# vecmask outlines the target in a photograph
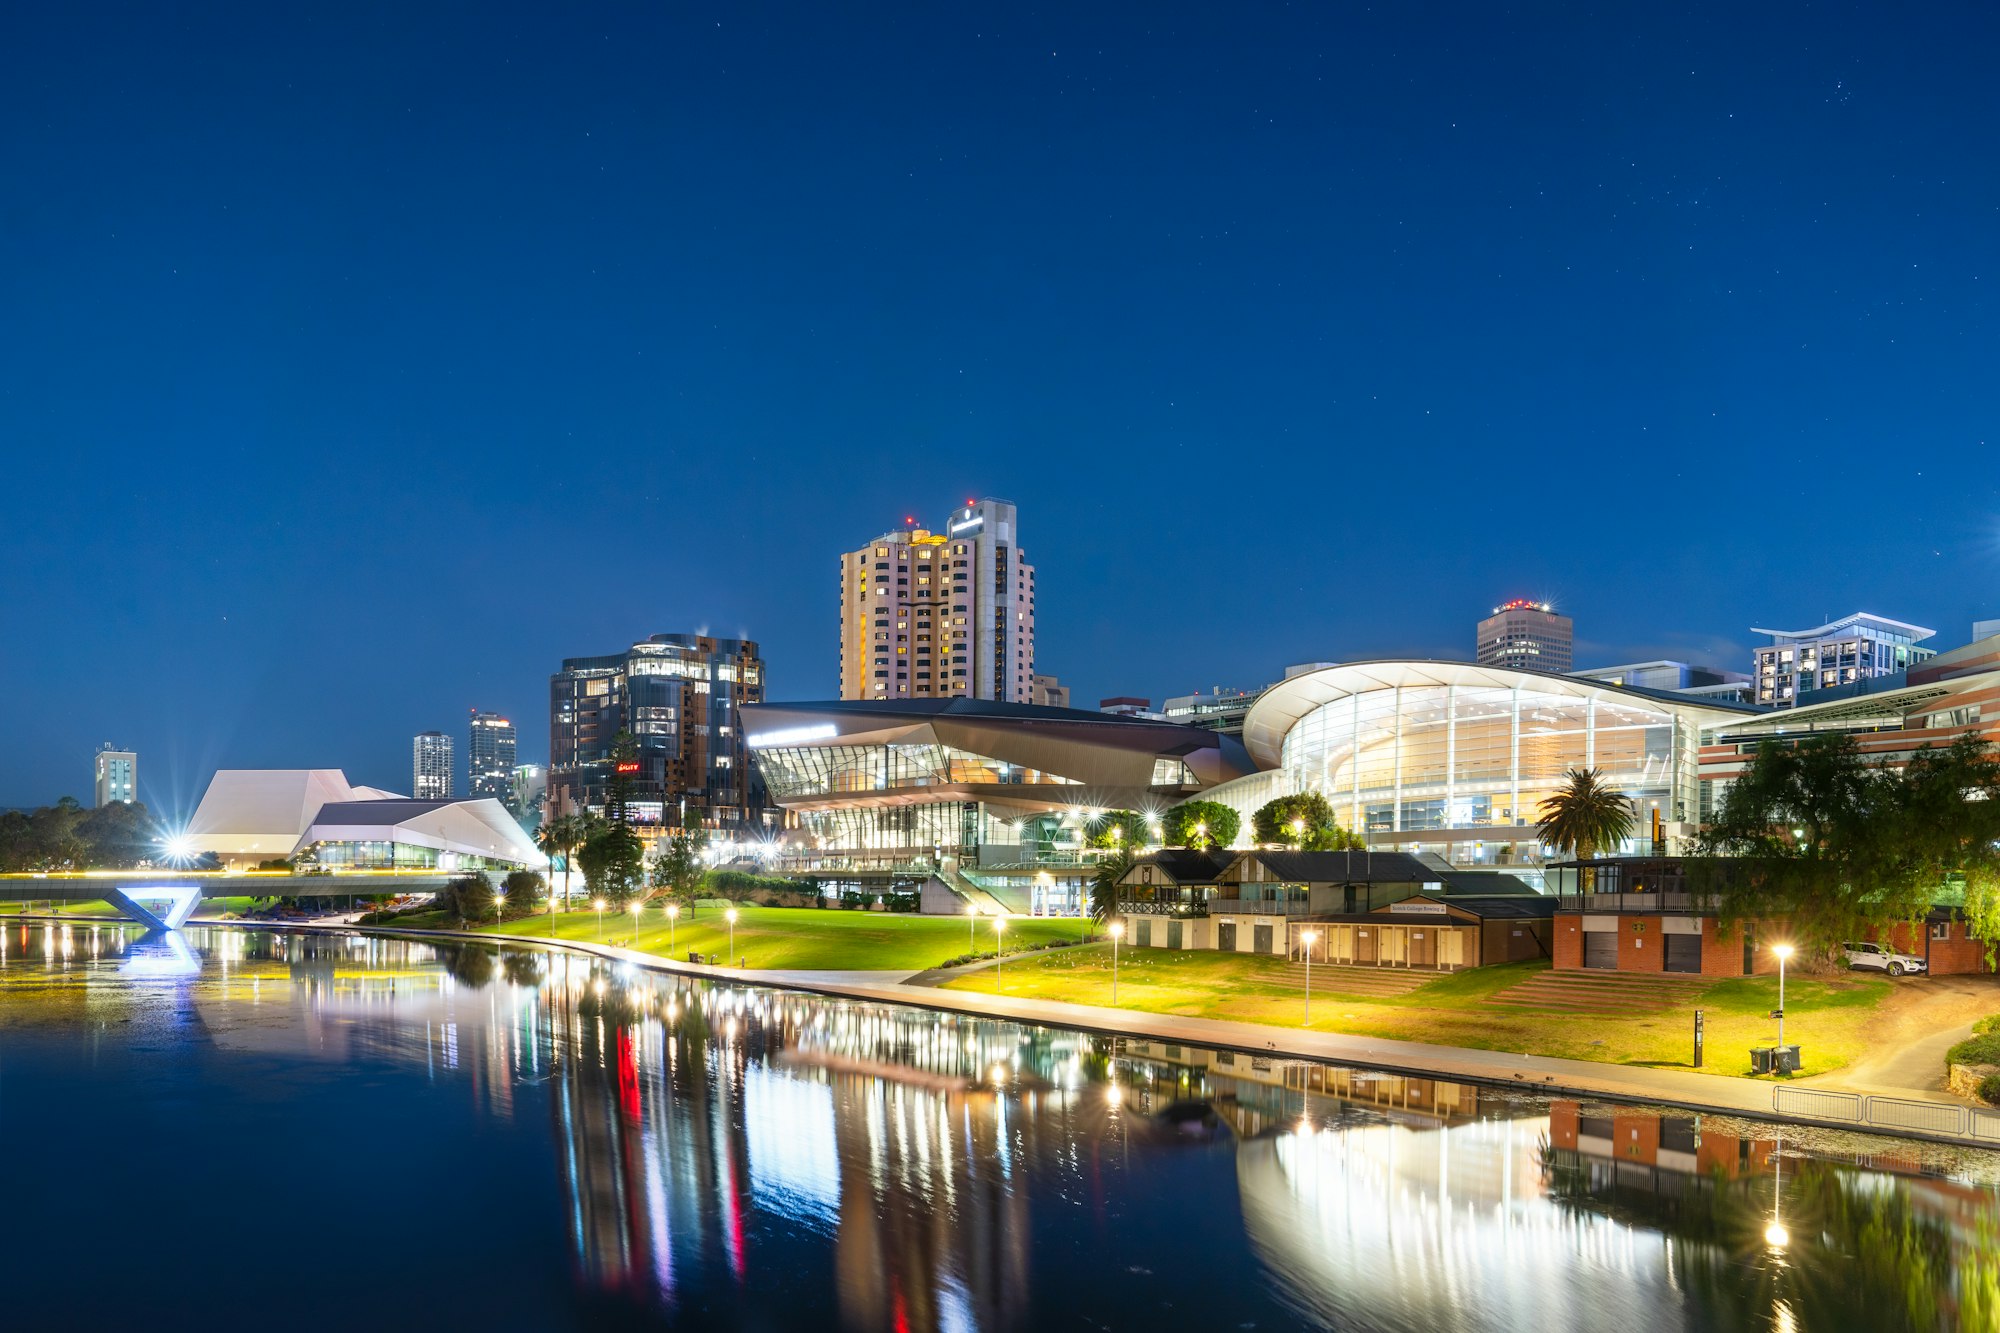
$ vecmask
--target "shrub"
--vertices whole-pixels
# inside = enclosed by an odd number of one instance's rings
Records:
[[[1981,1078],[1975,1090],[1982,1101],[1992,1104],[2000,1105],[2000,1073],[1994,1073]]]
[[[2000,1033],[1988,1028],[1982,1032],[1977,1024],[1975,1028],[1976,1035],[1953,1046],[1948,1053],[1946,1059],[1948,1064],[1975,1065],[2000,1065]]]

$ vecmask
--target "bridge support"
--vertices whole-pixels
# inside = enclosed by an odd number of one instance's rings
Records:
[[[200,900],[200,887],[189,885],[174,886],[152,886],[123,888],[107,886],[103,893],[104,898],[136,921],[153,931],[176,931],[185,923]],[[158,913],[144,903],[164,907],[164,911]]]

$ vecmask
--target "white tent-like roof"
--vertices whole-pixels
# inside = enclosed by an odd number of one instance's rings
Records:
[[[340,769],[272,770],[224,770],[215,773],[184,833],[194,850],[226,857],[254,855],[271,858],[289,856],[301,835],[324,804],[354,799],[356,792]]]
[[[476,857],[539,869],[546,866],[547,858],[499,801],[489,798],[458,800],[418,800],[395,798],[336,802],[324,805],[296,840],[299,849],[321,842],[383,842],[435,849],[444,855],[447,870],[451,856]]]

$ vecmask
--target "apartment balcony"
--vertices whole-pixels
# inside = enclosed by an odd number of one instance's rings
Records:
[[[1557,896],[1557,910],[1599,913],[1713,914],[1717,909],[1715,902],[1707,896],[1685,891],[1655,891],[1657,892],[1561,894]]]
[[[1211,899],[1207,905],[1209,914],[1244,915],[1262,915],[1288,917],[1301,917],[1309,914],[1310,904],[1305,901],[1290,901],[1230,899]]]

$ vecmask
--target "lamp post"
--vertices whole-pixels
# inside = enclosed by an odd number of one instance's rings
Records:
[[[666,908],[666,914],[669,924],[670,939],[669,944],[669,953],[672,954],[675,950],[674,937],[676,924],[680,909],[678,903],[669,903]]]
[[[638,940],[638,936],[644,904],[642,899],[634,899],[630,907],[633,920],[634,935],[632,943],[636,948]]]
[[[966,914],[968,918],[968,955],[976,950],[976,922],[979,914],[977,906],[969,904],[966,908]]]
[[[726,909],[725,916],[729,929],[729,952],[734,954],[734,926],[738,917],[737,908]]]
[[[1777,1037],[1778,1055],[1775,1063],[1781,1073],[1784,1068],[1784,1043],[1785,975],[1786,963],[1793,952],[1793,946],[1787,943],[1773,945],[1772,951],[1779,963],[1779,990],[1777,1014]]]
[[[1126,929],[1122,921],[1113,921],[1108,929],[1113,945],[1113,979],[1111,993],[1111,1001],[1114,1008],[1117,1003],[1119,955],[1119,946]]]
[[[506,897],[505,893],[496,891],[493,895],[496,917],[496,930],[501,925],[502,911]]]
[[[1001,969],[1004,961],[1004,943],[1003,939],[1006,923],[1003,917],[996,916],[993,923],[996,939],[996,992],[1001,989],[1002,977]]]
[[[600,943],[603,938],[603,914],[607,904],[603,898],[597,898],[592,902],[597,915],[597,937]]]
[[[1311,950],[1319,935],[1316,931],[1308,929],[1301,932],[1301,941],[1304,947],[1305,970],[1304,1025],[1310,1027]]]
[[[1207,838],[1207,826],[1205,820],[1199,820],[1195,826],[1194,831],[1196,843],[1204,843]]]

